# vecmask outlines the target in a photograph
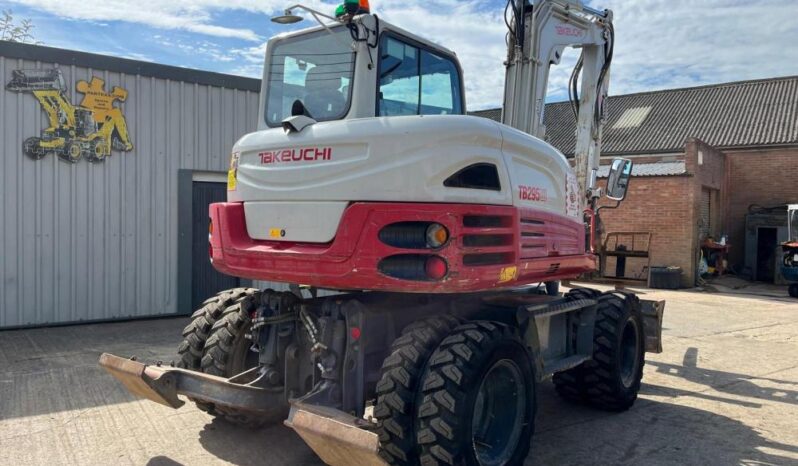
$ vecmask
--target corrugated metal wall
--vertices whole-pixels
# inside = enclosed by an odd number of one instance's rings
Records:
[[[177,170],[226,171],[230,150],[236,139],[257,126],[258,92],[160,77],[76,66],[68,55],[59,63],[73,103],[80,103],[82,95],[75,90],[76,81],[96,76],[104,79],[107,92],[119,85],[129,92],[126,102],[115,105],[123,110],[135,149],[130,152],[114,152],[104,163],[68,163],[49,156],[37,161],[22,155],[22,140],[39,134],[48,121],[37,100],[30,93],[15,93],[4,89],[13,70],[51,68],[55,63],[0,56],[0,76],[4,80],[0,95],[0,219],[0,328],[8,327],[177,313]]]

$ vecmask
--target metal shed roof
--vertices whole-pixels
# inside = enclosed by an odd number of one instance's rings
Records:
[[[683,175],[687,173],[684,161],[673,161],[671,162],[637,163],[634,164],[632,170],[632,176],[638,177],[661,176],[674,176]],[[600,178],[606,178],[609,173],[610,165],[603,165],[599,167],[597,175]]]
[[[191,83],[254,92],[260,92],[261,80],[250,78],[175,66],[98,54],[31,44],[19,43],[0,40],[0,56],[10,59],[17,59],[56,64],[63,66],[75,66],[84,68],[164,79],[177,82]]]
[[[682,152],[686,138],[695,137],[717,148],[734,148],[789,145],[798,145],[798,76],[785,77],[613,96],[608,98],[608,121],[604,128],[603,154],[636,154]],[[567,155],[573,154],[575,141],[575,122],[569,102],[547,104],[545,114],[548,141]],[[470,112],[474,115],[500,120],[501,109]]]

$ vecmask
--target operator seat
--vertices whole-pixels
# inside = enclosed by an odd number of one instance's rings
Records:
[[[305,95],[304,104],[311,116],[316,119],[328,119],[342,116],[345,110],[346,102],[346,98],[340,90],[342,85],[342,72],[336,71],[328,71],[329,67],[317,66],[308,71],[305,78]]]

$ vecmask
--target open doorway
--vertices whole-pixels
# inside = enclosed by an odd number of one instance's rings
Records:
[[[178,173],[178,292],[177,302],[179,314],[189,314],[200,307],[203,301],[220,291],[240,286],[250,286],[250,281],[237,278],[220,273],[214,269],[209,260],[209,204],[217,202],[225,202],[227,192],[225,172],[204,172],[185,169],[181,169]]]
[[[757,230],[757,249],[756,270],[755,279],[759,281],[774,283],[776,260],[775,254],[777,243],[777,228],[767,227],[759,227]]]
[[[226,183],[194,181],[192,192],[193,197],[192,208],[192,287],[192,309],[197,309],[202,306],[203,301],[213,296],[220,291],[240,286],[240,279],[220,273],[214,269],[209,260],[208,229],[209,221],[209,207],[211,203],[220,202],[225,202],[227,193]]]

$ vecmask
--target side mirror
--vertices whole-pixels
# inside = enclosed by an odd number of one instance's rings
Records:
[[[633,163],[630,159],[614,159],[610,168],[607,185],[607,198],[612,200],[621,201],[625,198],[631,176]]]

